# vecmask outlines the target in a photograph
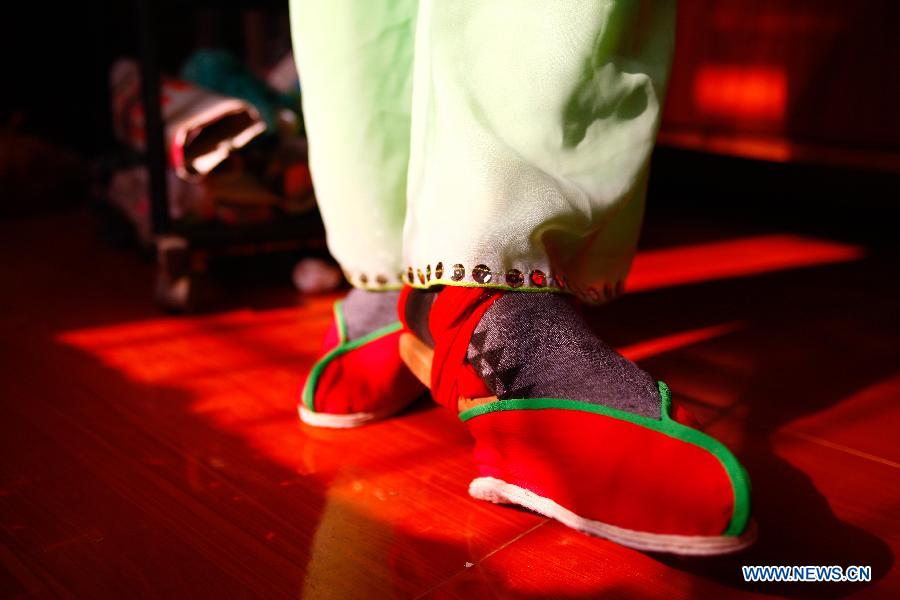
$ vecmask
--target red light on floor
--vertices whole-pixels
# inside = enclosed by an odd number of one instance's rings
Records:
[[[747,276],[788,269],[855,260],[865,255],[864,250],[858,246],[793,235],[768,235],[640,252],[636,257],[626,286],[628,291],[641,291],[726,278]]]
[[[734,65],[706,65],[700,67],[695,75],[693,92],[695,105],[700,112],[711,116],[722,117],[731,117],[737,120],[754,120],[772,122],[782,122],[785,116],[787,101],[787,78],[784,70],[778,67]]]
[[[661,354],[720,337],[739,330],[745,326],[739,322],[731,322],[718,325],[693,329],[651,339],[626,346],[616,348],[622,355],[633,361],[640,361]]]

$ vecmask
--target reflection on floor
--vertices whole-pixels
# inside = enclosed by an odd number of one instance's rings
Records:
[[[435,597],[593,597],[601,595],[678,598],[765,594],[796,596],[900,595],[895,555],[900,546],[900,371],[898,363],[900,268],[863,247],[786,234],[653,249],[637,258],[630,295],[590,315],[600,334],[669,385],[695,412],[705,429],[727,442],[745,462],[753,479],[760,543],[745,555],[707,560],[649,556],[581,535],[535,515],[471,500],[465,490],[474,472],[467,456],[469,441],[458,421],[425,400],[398,419],[353,431],[323,431],[300,425],[294,405],[302,375],[316,355],[334,297],[298,298],[288,289],[238,290],[224,312],[190,317],[162,316],[150,303],[151,266],[105,248],[90,237],[90,220],[78,214],[0,225],[0,275],[5,287],[0,303],[0,384],[4,413],[0,428],[0,592],[5,597],[27,594],[88,596]],[[872,584],[743,584],[741,564],[872,565]]]

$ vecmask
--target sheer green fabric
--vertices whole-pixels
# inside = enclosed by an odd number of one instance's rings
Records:
[[[310,142],[312,172],[332,251],[356,286],[387,287],[405,281],[422,288],[433,284],[498,286],[516,289],[572,291],[590,301],[601,301],[617,293],[630,265],[642,218],[649,157],[656,136],[674,39],[675,1],[547,0],[432,0],[393,2],[380,0],[292,0],[292,21]]]

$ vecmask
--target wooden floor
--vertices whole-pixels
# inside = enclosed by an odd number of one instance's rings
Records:
[[[676,236],[639,255],[630,284],[634,292],[590,317],[602,337],[642,364],[693,408],[706,430],[729,443],[750,470],[760,537],[757,547],[740,556],[701,560],[649,556],[576,533],[530,513],[474,501],[465,490],[473,474],[466,431],[453,417],[426,401],[393,421],[351,431],[320,431],[300,424],[295,412],[296,393],[329,321],[333,296],[306,298],[272,284],[233,286],[222,311],[188,318],[161,314],[150,301],[152,267],[129,253],[113,251],[96,240],[87,214],[0,223],[0,400],[0,596],[355,598],[612,597],[715,598],[763,594],[808,597],[899,597],[900,583],[895,555],[900,549],[900,267],[870,248],[791,234]],[[744,584],[739,573],[741,564],[872,565],[871,584]]]

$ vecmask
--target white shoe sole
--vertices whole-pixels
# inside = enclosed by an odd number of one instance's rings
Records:
[[[303,405],[301,403],[298,407],[299,417],[305,423],[315,427],[339,429],[354,428],[379,420],[386,418],[400,411],[393,411],[382,413],[373,413],[363,412],[348,414],[339,414],[319,413],[311,411]]]
[[[690,536],[667,534],[658,534],[627,529],[582,517],[561,506],[551,499],[543,497],[523,488],[492,477],[479,477],[470,482],[469,493],[474,498],[500,504],[515,504],[552,519],[581,532],[606,539],[624,546],[643,551],[698,556],[709,556],[733,553],[748,547],[756,540],[756,525],[752,521],[742,536]]]

